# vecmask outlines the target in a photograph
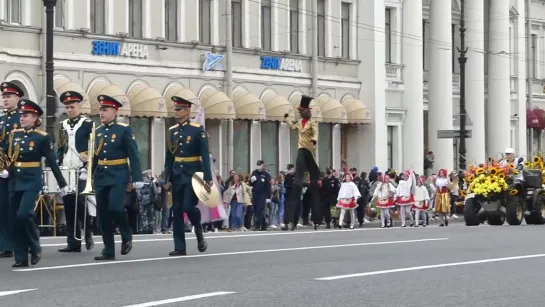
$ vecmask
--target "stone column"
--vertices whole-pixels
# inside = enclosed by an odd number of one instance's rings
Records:
[[[358,77],[362,82],[358,98],[366,104],[369,109],[372,120],[371,125],[359,125],[357,147],[350,150],[356,150],[360,153],[358,164],[353,166],[366,171],[375,166],[384,171],[388,166],[387,143],[387,133],[385,91],[386,69],[385,32],[375,30],[385,28],[385,9],[384,0],[373,0],[371,1],[359,1],[354,3],[357,7],[357,23],[363,23],[371,25],[371,27],[358,27],[358,58],[361,62],[358,67]]]
[[[429,46],[430,64],[428,79],[429,104],[428,111],[428,127],[429,149],[435,153],[434,171],[444,168],[449,170],[453,170],[453,139],[438,139],[437,130],[453,130],[453,105],[452,98],[453,94],[452,77],[452,50],[449,46],[452,39],[452,22],[451,1],[431,1],[430,14],[430,42]]]
[[[466,44],[469,50],[466,54],[467,58],[465,83],[466,87],[466,107],[467,113],[471,119],[473,126],[467,128],[472,130],[472,138],[466,139],[467,149],[466,159],[467,164],[484,163],[486,160],[485,141],[486,137],[485,128],[485,96],[484,67],[484,36],[484,0],[472,0],[465,1],[466,27]]]
[[[509,49],[509,10],[510,0],[496,0],[490,1],[489,14],[489,45],[488,68],[488,97],[486,113],[487,115],[487,156],[497,159],[499,154],[503,152],[508,147],[510,147],[510,113],[510,57],[499,52],[508,53]]]
[[[404,107],[407,111],[404,122],[402,140],[403,150],[402,170],[411,169],[419,174],[423,174],[424,145],[423,90],[423,53],[422,4],[422,0],[405,0],[403,4],[403,34],[411,38],[409,43],[403,44],[403,79],[405,86],[405,90],[403,94]]]

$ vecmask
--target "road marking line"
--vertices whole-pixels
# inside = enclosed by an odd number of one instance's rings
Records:
[[[34,291],[38,289],[24,289],[26,290],[22,290],[4,291],[0,291],[0,297],[5,296],[21,293],[25,292]]]
[[[116,261],[97,262],[77,264],[52,266],[48,267],[39,267],[23,269],[18,269],[12,270],[18,272],[24,272],[39,271],[72,268],[95,266],[130,263],[147,262],[154,261],[180,259],[198,258],[237,255],[254,254],[291,251],[322,249],[346,247],[350,247],[374,245],[386,245],[408,243],[439,241],[449,240],[449,238],[433,238],[429,239],[408,240],[400,241],[395,241],[373,242],[348,244],[336,245],[316,246],[289,248],[261,250],[254,250],[248,251],[230,252],[207,254],[202,254],[172,257],[164,257],[139,259]]]
[[[318,278],[314,280],[329,281],[343,279],[360,277],[380,275],[403,272],[431,269],[449,267],[461,266],[468,265],[489,263],[507,261],[545,257],[545,254],[536,254],[534,255],[529,255],[509,257],[495,258],[486,259],[480,260],[451,263],[431,265],[420,266],[403,268],[386,270],[374,271],[368,272],[334,276]]]
[[[391,228],[385,229],[377,228],[355,229],[343,231],[335,230],[304,231],[284,232],[278,232],[256,233],[232,235],[232,234],[209,236],[205,235],[205,239],[223,239],[234,238],[255,237],[272,236],[295,235],[327,234],[333,233],[342,234],[348,234],[363,231],[392,231],[401,230],[406,231],[410,229],[421,230],[436,229],[432,227],[422,228],[403,228],[397,227],[395,228]],[[164,238],[134,239],[133,242],[151,242],[172,241],[172,234],[167,235],[156,235]],[[41,244],[41,247],[55,247],[66,246],[66,243],[49,243],[45,244]],[[196,240],[196,237],[192,236],[190,237],[186,237],[186,240]],[[65,238],[55,238],[47,237],[39,239],[59,239],[63,240]],[[101,241],[94,241],[95,245],[104,243]],[[101,238],[99,235],[94,238]],[[114,242],[121,243],[121,240]],[[168,239],[163,237],[168,235]]]
[[[227,295],[237,293],[235,292],[214,292],[212,293],[208,293],[188,296],[170,299],[158,301],[154,301],[140,304],[129,305],[124,307],[150,307],[163,305],[175,303],[180,302],[193,300],[212,297],[217,296]]]

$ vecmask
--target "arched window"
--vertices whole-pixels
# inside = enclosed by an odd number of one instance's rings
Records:
[[[233,120],[233,131],[234,155],[233,159],[234,169],[237,173],[250,173],[250,129],[251,121],[245,120]]]

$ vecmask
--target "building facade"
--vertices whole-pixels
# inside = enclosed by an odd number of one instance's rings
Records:
[[[179,95],[195,102],[194,115],[203,115],[210,138],[210,149],[222,174],[232,169],[245,173],[253,169],[258,159],[264,159],[274,173],[295,161],[297,137],[282,121],[285,112],[297,119],[296,107],[302,94],[314,96],[313,115],[320,122],[317,156],[320,167],[340,167],[343,158],[352,166],[365,171],[372,167],[422,170],[424,153],[430,150],[436,153],[436,168],[454,169],[457,157],[457,142],[452,139],[439,139],[436,131],[456,129],[460,86],[456,47],[459,43],[460,2],[456,0],[373,0],[366,1],[342,0],[58,0],[55,15],[55,91],[76,90],[85,95],[84,111],[98,122],[96,97],[101,94],[114,95],[126,103],[120,115],[135,128],[143,166],[159,174],[163,169],[166,130],[174,123],[171,96]],[[471,0],[466,2],[466,41],[469,48],[466,83],[467,110],[471,121],[472,138],[468,140],[467,162],[477,162],[511,147],[524,154],[531,143],[534,149],[542,145],[540,130],[527,129],[525,10],[524,0]],[[28,98],[45,104],[45,15],[41,0],[0,0],[0,77],[18,82],[27,93]],[[545,105],[543,91],[543,23],[538,17],[545,9],[541,1],[533,0],[532,68],[535,106]],[[59,102],[56,117],[63,119],[63,108]]]

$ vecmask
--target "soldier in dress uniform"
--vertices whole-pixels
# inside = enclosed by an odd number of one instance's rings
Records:
[[[175,107],[176,116],[178,123],[170,128],[167,140],[168,146],[165,158],[165,179],[167,183],[167,190],[172,189],[173,201],[173,225],[174,251],[170,252],[169,256],[186,256],[185,228],[184,230],[183,212],[187,214],[188,219],[195,228],[199,252],[206,252],[207,244],[204,239],[201,221],[201,213],[197,207],[198,199],[192,187],[192,176],[197,172],[203,172],[203,178],[209,188],[213,186],[208,141],[208,135],[201,124],[188,120],[192,103],[178,96],[172,96]]]
[[[11,82],[3,82],[0,86],[4,108],[4,114],[0,118],[0,148],[7,148],[11,131],[18,128],[20,124],[19,121],[18,103],[25,93],[15,84]],[[8,220],[9,212],[9,193],[8,188],[9,186],[8,179],[0,179],[0,258],[13,258],[13,240],[11,232],[12,227],[10,225],[13,221]]]
[[[87,161],[87,154],[89,138],[93,128],[93,121],[80,115],[80,105],[83,101],[83,97],[80,93],[72,91],[68,91],[60,94],[60,100],[65,106],[65,110],[68,118],[60,123],[59,128],[59,142],[57,152],[57,158],[60,165],[76,169],[80,169],[78,185],[79,193],[83,192],[86,184],[86,176],[85,165]],[[77,200],[75,193],[64,196],[63,200],[66,215],[67,237],[67,242],[68,246],[59,250],[59,252],[81,252],[81,242],[74,237],[74,226],[76,237],[81,238],[81,226],[85,224],[85,243],[87,250],[91,250],[94,246],[92,228],[92,216],[84,214],[86,209],[85,205],[86,197],[80,194]],[[77,204],[77,222],[75,218],[76,208]],[[86,223],[83,219],[87,219]]]
[[[114,226],[118,224],[122,239],[121,255],[126,255],[132,250],[132,232],[124,206],[127,185],[132,182],[135,189],[139,189],[143,187],[142,175],[137,146],[132,128],[128,124],[117,122],[116,118],[118,109],[124,105],[117,100],[107,95],[101,95],[97,97],[100,104],[100,117],[102,124],[95,131],[96,136],[95,143],[95,153],[93,157],[93,183],[95,188],[98,213],[104,246],[100,256],[95,257],[95,260],[115,260]]]
[[[21,129],[16,129],[12,131],[7,149],[10,157],[13,162],[9,170],[5,170],[0,173],[1,178],[10,178],[9,185],[10,219],[14,220],[13,231],[15,258],[15,263],[12,267],[28,267],[28,254],[30,249],[32,266],[36,264],[41,260],[41,250],[38,229],[36,222],[35,205],[38,197],[43,188],[42,175],[42,165],[41,161],[43,156],[49,165],[59,185],[62,197],[67,194],[67,184],[57,164],[51,138],[46,132],[37,129],[41,122],[40,117],[43,113],[42,109],[33,101],[23,99],[19,103]]]
[[[288,119],[289,115],[285,114],[285,121],[293,130],[297,130],[299,135],[298,148],[298,152],[296,162],[294,187],[292,192],[286,203],[285,225],[281,230],[288,230],[288,222],[293,222],[296,208],[301,199],[301,195],[304,182],[305,172],[309,172],[310,178],[309,190],[312,196],[312,217],[315,230],[322,220],[318,189],[318,181],[320,174],[320,170],[316,162],[315,157],[316,146],[318,135],[318,126],[317,122],[311,119],[311,112],[310,103],[314,98],[304,95],[302,95],[300,105],[298,108],[301,118],[296,124]],[[291,228],[293,231],[296,227],[295,223]]]

